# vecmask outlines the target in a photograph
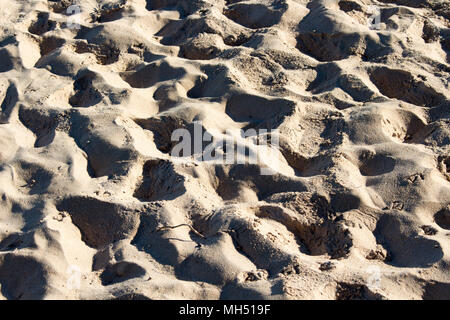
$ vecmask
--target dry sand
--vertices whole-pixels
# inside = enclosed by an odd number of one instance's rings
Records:
[[[72,0],[0,0],[0,297],[6,299],[354,299],[450,299],[450,8],[448,0],[310,0],[81,0],[80,29],[66,16]],[[228,129],[279,129],[281,166],[274,175],[261,175],[258,164],[218,164],[194,161],[177,162],[170,156],[172,131],[188,127],[200,120],[204,130],[223,132]],[[375,7],[380,9],[381,18],[378,30],[366,24]]]

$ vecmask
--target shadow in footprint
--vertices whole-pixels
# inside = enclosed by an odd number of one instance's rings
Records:
[[[69,99],[69,103],[72,107],[87,108],[95,105],[101,102],[103,97],[101,93],[93,86],[93,80],[95,76],[94,74],[88,74],[76,80],[73,87],[76,93]]]
[[[283,98],[275,99],[271,99],[255,95],[244,93],[238,93],[231,96],[227,102],[226,108],[226,112],[233,120],[238,122],[257,121],[261,121],[270,118],[286,116],[295,110],[295,102]]]
[[[26,107],[21,105],[19,109],[19,119],[21,123],[35,134],[36,138],[35,142],[34,147],[43,147],[48,145],[52,143],[55,136],[55,131],[58,124],[58,113],[54,111],[35,109]]]
[[[360,156],[361,163],[360,167],[360,171],[363,176],[376,176],[391,172],[394,170],[396,164],[396,160],[392,157],[380,154],[364,154]]]
[[[179,0],[146,0],[146,9],[150,11],[154,10],[158,10],[169,7],[174,7],[178,5],[179,4]]]
[[[56,22],[51,20],[49,20],[49,13],[45,12],[40,12],[37,17],[37,21],[36,21],[29,27],[28,31],[36,35],[41,35],[49,31],[54,30],[56,26]]]
[[[146,273],[145,269],[135,263],[123,261],[107,266],[103,272],[100,276],[103,285],[109,285],[126,281],[135,278],[139,278],[145,275]]]
[[[3,48],[3,49],[0,50],[0,73],[3,72],[7,72],[13,69],[14,65],[13,64],[12,58],[10,54],[7,50]]]
[[[450,206],[447,207],[439,211],[434,215],[434,219],[437,224],[442,228],[448,230],[450,230]]]
[[[0,108],[1,112],[0,117],[0,124],[8,123],[10,117],[13,109],[14,107],[17,103],[19,99],[18,92],[16,87],[14,83],[10,83],[3,100]]]
[[[169,80],[178,79],[184,76],[186,72],[184,68],[179,68],[173,67],[165,61],[161,62],[155,62],[138,68],[137,70],[133,71],[122,72],[120,75],[124,81],[126,81],[131,87],[136,88],[148,88],[154,86],[157,82],[163,82]]]
[[[284,13],[287,9],[287,4],[280,1],[275,1],[273,6],[268,6],[264,4],[254,3],[246,3],[242,2],[231,5],[224,11],[224,15],[235,22],[241,25],[252,29],[267,28],[279,23]]]
[[[383,298],[379,294],[375,294],[369,290],[369,288],[365,285],[354,283],[347,283],[341,282],[337,284],[336,293],[336,300],[380,300]]]
[[[142,201],[172,200],[180,196],[186,192],[184,184],[185,178],[177,173],[176,172],[173,164],[166,160],[150,160],[145,163],[143,169],[143,174],[142,179],[134,194],[135,197]]]
[[[26,299],[41,299],[45,296],[48,286],[48,268],[31,256],[22,256],[12,253],[8,253],[3,256],[0,265],[0,275],[1,293],[8,299],[15,300]]]
[[[442,259],[443,255],[443,250],[438,242],[421,236],[417,232],[415,226],[416,223],[408,217],[398,213],[384,214],[379,220],[374,233],[378,243],[382,244],[388,251],[391,258],[390,264],[397,267],[419,267],[424,268],[429,267],[434,263]]]
[[[377,87],[382,94],[388,97],[397,99],[420,106],[430,107],[435,106],[446,101],[447,99],[444,95],[436,91],[424,82],[417,79],[410,73],[407,71],[394,69],[390,69],[386,67],[379,67],[370,71],[369,75],[371,80]]]
[[[126,4],[127,0],[121,0],[117,2],[111,2],[103,4],[103,5],[92,14],[92,19],[93,21],[102,23],[106,22],[110,22],[122,18],[122,12]]]
[[[422,298],[425,300],[450,300],[450,283],[445,283],[432,281],[431,283],[426,284],[424,288],[424,292]]]
[[[73,222],[79,229],[82,235],[82,240],[91,247],[96,248],[101,248],[117,241],[132,237],[136,231],[139,221],[138,211],[126,207],[119,204],[112,203],[89,197],[80,197],[72,197],[64,199],[56,204],[57,210],[69,213]]]

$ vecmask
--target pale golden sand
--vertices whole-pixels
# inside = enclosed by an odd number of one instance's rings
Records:
[[[308,0],[81,0],[80,30],[66,14],[72,0],[0,0],[0,297],[7,299],[219,299],[433,299],[450,297],[450,50],[450,8],[448,0],[355,1]],[[204,131],[224,133],[228,129],[278,129],[280,136],[280,165],[274,175],[260,175],[260,165],[218,164],[190,161],[179,162],[171,157],[173,131],[201,121]],[[382,11],[378,30],[366,24],[375,7]]]

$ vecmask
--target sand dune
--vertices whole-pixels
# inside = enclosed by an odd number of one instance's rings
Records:
[[[0,13],[0,299],[450,299],[450,6],[447,0],[81,0],[1,0]],[[221,137],[236,138],[237,146],[251,150],[237,155],[248,160],[251,152],[264,155],[265,163],[228,163],[173,157],[175,132],[197,132],[214,139]],[[279,159],[275,169],[268,150],[256,145],[268,130],[272,144],[278,136],[279,148],[270,155]],[[251,138],[231,136],[242,129],[258,133]],[[200,158],[209,149],[200,141]],[[228,146],[215,151],[229,154]],[[271,174],[260,174],[267,165]]]

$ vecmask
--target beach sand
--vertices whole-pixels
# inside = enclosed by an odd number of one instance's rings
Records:
[[[450,299],[450,6],[447,0],[246,0],[59,0],[0,0],[0,299]],[[274,147],[266,146],[261,161],[219,162],[174,157],[174,132],[194,132],[197,127],[214,138],[241,130],[269,138]],[[256,139],[236,139],[236,146],[258,148]],[[270,149],[274,158],[264,156]]]

